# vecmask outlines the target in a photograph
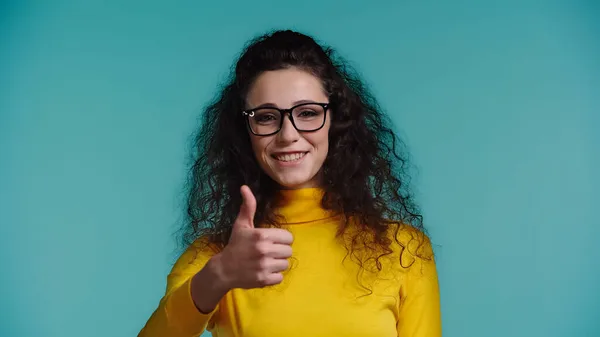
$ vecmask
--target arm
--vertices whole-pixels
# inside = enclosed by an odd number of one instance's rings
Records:
[[[241,186],[240,191],[243,201],[236,219],[232,226],[232,233],[225,248],[220,252],[205,239],[198,240],[179,258],[168,277],[166,294],[161,300],[159,305],[137,337],[195,337],[203,333],[207,328],[211,330],[215,323],[214,315],[218,310],[218,304],[222,298],[230,289],[237,288],[253,289],[282,283],[283,273],[288,267],[287,259],[291,257],[293,237],[289,231],[275,228],[254,228],[254,217],[256,210],[256,200],[248,186]]]
[[[398,336],[403,337],[441,337],[441,331],[440,297],[436,267],[430,242],[426,240],[422,248],[425,256],[432,256],[429,260],[416,257],[414,262],[407,273],[407,277],[402,286],[400,296],[399,317],[397,325]]]
[[[212,258],[214,253],[207,249],[199,250],[197,245],[192,245],[177,261],[168,276],[166,294],[160,301],[159,305],[138,335],[140,337],[168,336],[173,337],[193,337],[198,336],[214,323],[212,319],[218,307],[218,303],[226,291],[220,288],[216,265]]]

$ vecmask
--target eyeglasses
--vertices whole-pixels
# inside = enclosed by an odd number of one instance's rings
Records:
[[[284,120],[283,116],[287,113],[294,128],[300,132],[313,132],[322,128],[325,123],[327,110],[330,104],[326,103],[311,103],[298,104],[289,109],[280,109],[272,107],[263,107],[243,111],[242,113],[246,118],[247,125],[249,129],[254,135],[261,136],[267,136],[275,134],[281,130]]]

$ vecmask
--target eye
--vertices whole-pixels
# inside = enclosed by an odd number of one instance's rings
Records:
[[[274,120],[276,120],[276,117],[270,114],[261,114],[263,115],[258,115],[254,117],[256,121],[260,122],[264,122]]]
[[[298,117],[313,117],[319,115],[319,113],[313,110],[307,109],[302,111],[298,114]]]
[[[259,124],[264,125],[268,125],[279,122],[280,117],[279,112],[275,110],[267,109],[263,109],[265,110],[256,110],[253,118],[253,122]]]

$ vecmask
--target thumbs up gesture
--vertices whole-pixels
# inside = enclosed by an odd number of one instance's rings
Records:
[[[238,288],[258,288],[277,284],[283,281],[282,272],[290,266],[287,258],[291,257],[293,237],[289,231],[275,228],[254,228],[254,217],[256,210],[256,200],[248,186],[242,186],[240,190],[243,201],[233,227],[229,243],[220,254],[220,266],[222,279],[229,289]]]

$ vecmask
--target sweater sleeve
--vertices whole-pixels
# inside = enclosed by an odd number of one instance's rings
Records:
[[[441,324],[440,297],[436,267],[430,241],[425,236],[425,241],[421,248],[422,256],[431,258],[425,258],[415,257],[414,263],[410,266],[406,279],[401,288],[399,312],[397,326],[398,337],[441,337]]]
[[[211,313],[205,314],[197,309],[191,296],[191,281],[193,276],[204,267],[214,252],[209,249],[199,249],[200,245],[196,243],[188,248],[179,258],[173,267],[167,278],[166,292],[160,301],[158,306],[138,335],[138,337],[196,337],[200,335],[207,329],[212,327],[215,314],[218,310],[218,306]]]

